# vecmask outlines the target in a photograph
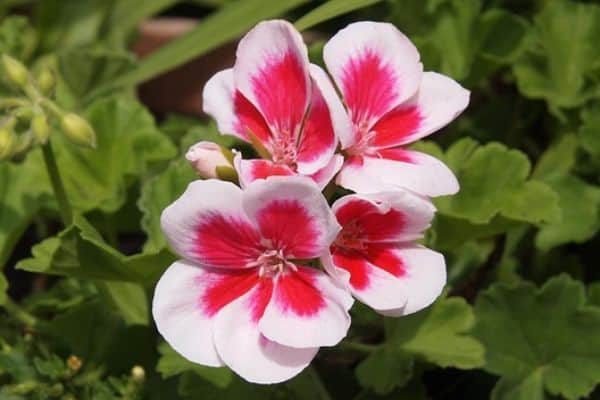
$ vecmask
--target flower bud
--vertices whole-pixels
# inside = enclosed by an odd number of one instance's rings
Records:
[[[29,75],[28,71],[24,65],[19,61],[12,57],[6,54],[2,54],[2,63],[7,76],[11,82],[15,85],[19,87],[23,87],[27,84]]]
[[[43,113],[39,113],[34,115],[31,121],[31,129],[35,136],[37,143],[42,144],[42,145],[46,143],[50,134],[50,129],[46,115]]]
[[[93,129],[85,119],[73,113],[68,113],[61,116],[60,123],[63,133],[74,143],[83,146],[96,147],[96,136]]]
[[[139,365],[135,365],[132,369],[131,371],[131,375],[134,380],[138,382],[144,381],[145,377],[145,371],[143,367]]]
[[[202,141],[191,146],[185,156],[186,158],[201,177],[206,178],[217,178],[226,171],[230,170],[235,173],[233,169],[232,164],[226,156],[226,154],[220,146],[212,142]]]
[[[45,68],[39,73],[36,79],[38,88],[43,94],[47,95],[51,93],[54,88],[56,81],[53,73],[49,69]]]
[[[19,156],[24,154],[30,149],[33,142],[33,135],[29,132],[25,132],[17,136],[16,144],[13,147],[12,156]]]
[[[75,355],[71,355],[67,360],[67,367],[73,372],[78,372],[81,368],[83,364],[83,362],[80,358]]]
[[[16,142],[16,137],[13,131],[5,127],[0,129],[0,160],[6,159],[12,156],[13,152]]]

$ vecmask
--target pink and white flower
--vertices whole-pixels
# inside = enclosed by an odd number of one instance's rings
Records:
[[[312,180],[299,176],[269,178],[251,183],[243,190],[229,182],[210,180],[192,182],[181,197],[164,210],[161,219],[162,227],[173,249],[184,258],[168,268],[156,286],[153,304],[153,315],[159,331],[171,346],[190,361],[210,366],[226,365],[248,381],[260,383],[275,383],[291,378],[308,365],[320,346],[333,346],[345,336],[350,323],[348,311],[353,301],[351,295],[323,272],[303,264],[322,255],[333,241],[340,229],[325,199]]]
[[[245,160],[240,157],[235,161],[242,187],[255,180],[276,175],[292,175],[299,174],[311,177],[322,188],[331,180],[342,164],[342,158],[334,155],[337,144],[337,131],[351,129],[343,107],[328,77],[320,67],[309,63],[306,47],[301,36],[290,23],[280,20],[261,22],[249,32],[239,43],[234,67],[217,73],[206,84],[203,94],[203,110],[216,120],[220,132],[234,135],[243,140],[251,143],[269,159],[257,160]]]
[[[342,148],[348,157],[337,178],[337,183],[345,188],[361,193],[370,193],[403,187],[425,196],[436,196],[454,194],[459,188],[457,180],[451,171],[440,161],[426,154],[405,149],[403,146],[429,135],[445,126],[467,107],[470,93],[450,78],[434,72],[424,72],[418,51],[408,38],[389,23],[358,22],[349,25],[331,38],[324,47],[324,62],[342,94],[352,126],[350,130],[341,129],[338,133]]]
[[[382,314],[390,316],[400,316],[416,312],[430,305],[440,294],[446,282],[445,262],[441,254],[414,243],[429,226],[436,208],[426,199],[406,191],[395,191],[384,193],[344,196],[336,201],[332,208],[342,229],[327,254],[322,257],[322,262],[326,270],[337,280],[348,287],[356,298]]]

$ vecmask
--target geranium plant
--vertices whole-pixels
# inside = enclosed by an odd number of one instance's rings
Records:
[[[595,399],[600,378],[600,291],[594,266],[600,224],[599,153],[600,117],[599,63],[600,5],[581,1],[484,2],[477,0],[345,0],[117,1],[8,0],[0,4],[0,322],[0,399],[357,399]]]

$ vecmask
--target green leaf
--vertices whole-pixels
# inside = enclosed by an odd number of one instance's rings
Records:
[[[600,66],[600,48],[597,44],[597,39],[600,35],[600,6],[561,0],[547,2],[543,9],[535,18],[535,28],[532,34],[533,45],[525,57],[513,67],[520,92],[527,97],[545,100],[553,108],[566,108],[577,107],[592,98],[600,96],[599,86],[593,84],[590,75],[592,71]]]
[[[24,259],[17,264],[17,268],[33,272],[61,275],[81,278],[132,282],[147,285],[153,285],[162,273],[175,259],[167,250],[156,253],[143,253],[130,256],[125,256],[104,242],[99,233],[81,216],[75,216],[73,224],[57,235],[47,239],[32,248],[32,258]]]
[[[579,144],[576,135],[564,135],[549,147],[541,156],[536,165],[532,175],[540,180],[554,176],[562,176],[568,174],[575,165],[576,161],[576,153]]]
[[[60,136],[56,136],[52,140],[58,139],[57,152],[57,162],[64,181],[69,198],[76,209],[82,211],[97,209],[107,212],[114,212],[124,204],[127,190],[133,178],[141,176],[154,164],[168,160],[176,154],[176,149],[167,137],[157,129],[152,117],[144,107],[134,100],[123,98],[112,98],[94,102],[85,114],[97,133],[97,147],[93,149],[78,147],[68,142]]]
[[[330,0],[325,3],[313,9],[296,21],[295,24],[296,28],[301,31],[312,27],[318,24],[343,14],[351,12],[380,2],[382,0]]]
[[[588,292],[587,290],[588,298],[588,303],[592,305],[599,306],[600,306],[600,282],[596,282],[588,286]]]
[[[386,319],[385,324],[388,345],[413,355],[421,356],[428,361],[443,367],[454,367],[464,369],[476,368],[482,365],[484,349],[477,340],[468,334],[474,322],[473,311],[464,299],[456,297],[439,299],[434,305],[415,314],[398,319]]]
[[[193,372],[197,375],[219,388],[225,388],[231,383],[233,376],[232,371],[225,367],[218,368],[205,366],[193,363],[182,357],[166,343],[162,343],[158,348],[161,355],[156,368],[157,372],[161,374],[163,378],[168,378],[189,371]]]
[[[541,228],[536,237],[536,246],[544,251],[553,247],[570,242],[583,243],[593,236],[600,227],[600,188],[589,184],[574,175],[559,175],[551,177],[545,180],[559,196],[559,205],[562,211],[562,220],[545,225]]]
[[[454,196],[436,199],[436,204],[443,215],[465,219],[474,224],[486,224],[499,214],[511,219],[536,224],[551,221],[555,221],[559,218],[558,197],[546,184],[540,181],[527,180],[530,170],[530,163],[525,154],[517,150],[512,150],[499,143],[492,143],[482,146],[476,147],[472,139],[466,138],[455,143],[447,150],[446,157],[449,166],[456,174],[461,186],[460,192]]]
[[[600,157],[600,104],[597,104],[593,107],[587,108],[582,111],[582,118],[583,122],[578,132],[581,145],[587,152],[596,157]]]
[[[43,205],[47,205],[50,198],[50,189],[47,176],[40,157],[30,156],[22,163],[18,164],[7,162],[0,162],[0,267],[4,267],[14,247],[27,227]]]
[[[165,171],[154,177],[142,186],[142,190],[138,205],[143,214],[141,225],[148,238],[144,246],[144,251],[149,252],[166,248],[167,243],[160,226],[160,216],[163,210],[183,193],[187,187],[189,183],[198,178],[195,172],[183,158],[171,163]]]
[[[186,372],[181,377],[179,383],[179,393],[182,398],[186,400],[195,400],[199,399],[206,400],[237,400],[241,399],[248,400],[265,400],[277,398],[273,395],[278,390],[278,386],[259,385],[248,383],[236,377],[232,377],[232,382],[225,388],[216,386],[204,379],[194,372]]]
[[[483,39],[481,45],[481,52],[482,56],[502,64],[509,63],[517,59],[528,47],[528,35],[531,28],[526,19],[502,9],[490,9],[482,15],[480,22]]]
[[[34,29],[31,26],[26,18],[21,16],[10,16],[1,20],[0,25],[0,53],[6,53],[19,60],[26,60],[31,56],[35,49],[37,42],[37,36]]]
[[[45,334],[49,335],[62,345],[69,353],[77,356],[83,360],[84,367],[91,371],[95,365],[120,373],[127,372],[135,365],[141,365],[148,369],[154,362],[155,355],[152,349],[155,338],[147,328],[136,326],[126,326],[121,318],[101,301],[97,299],[78,306],[57,316],[43,327]]]
[[[52,52],[58,49],[88,45],[101,37],[103,26],[113,7],[112,2],[101,0],[83,0],[71,3],[60,0],[45,0],[36,7],[36,27],[39,32],[42,49],[47,52]]]
[[[6,302],[7,298],[8,281],[6,279],[3,273],[1,271],[0,274],[0,305],[4,304]]]
[[[150,179],[142,185],[142,191],[138,203],[138,207],[144,214],[141,222],[142,228],[148,237],[143,250],[147,252],[160,250],[166,247],[167,243],[160,226],[160,216],[163,210],[183,193],[190,182],[199,178],[194,170],[181,155],[177,160],[172,162],[164,171]],[[208,125],[196,127],[190,130],[181,140],[181,153],[187,151],[188,147],[199,141],[205,140],[215,142],[224,147],[230,148],[238,142],[231,136],[220,135],[213,124]]]
[[[70,94],[77,102],[90,92],[101,85],[111,81],[117,77],[130,70],[135,66],[135,59],[132,53],[122,50],[115,50],[98,45],[90,48],[89,46],[72,48],[67,49],[59,54],[59,67],[61,76],[65,81],[70,91]]]
[[[128,282],[119,282],[99,281],[96,285],[101,292],[103,292],[107,299],[121,316],[127,325],[143,325],[147,326],[149,323],[148,299],[143,287],[137,284]]]
[[[356,367],[356,375],[359,382],[363,387],[371,389],[376,393],[382,395],[387,394],[397,387],[402,387],[411,379],[414,361],[414,357],[386,348],[381,348],[372,353]]]
[[[215,48],[238,37],[249,29],[259,21],[278,16],[306,2],[307,0],[239,0],[227,4],[217,11],[204,19],[198,26],[185,35],[160,48],[142,60],[134,70],[101,87],[98,91],[107,90],[111,88],[138,84],[172,69],[182,64],[206,53]]]
[[[600,338],[596,333],[600,328],[600,308],[586,305],[585,292],[581,283],[563,275],[552,279],[539,289],[529,282],[519,282],[513,285],[495,284],[478,297],[475,308],[477,321],[474,333],[486,347],[486,370],[503,377],[494,391],[496,400],[543,398],[543,390],[572,399],[586,396],[600,380]]]

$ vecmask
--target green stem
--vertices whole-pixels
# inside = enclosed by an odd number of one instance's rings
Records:
[[[327,389],[323,383],[319,375],[314,366],[310,365],[307,369],[307,371],[315,385],[316,390],[319,394],[319,400],[332,400],[332,399]]]
[[[352,350],[366,353],[370,353],[376,351],[380,347],[379,345],[365,344],[346,340],[341,342],[338,346],[341,349],[348,350]]]
[[[71,206],[68,200],[66,193],[52,149],[50,141],[46,145],[42,146],[42,149],[47,171],[57,200],[62,221],[65,226],[67,226],[71,224],[73,217]]]
[[[29,104],[26,99],[20,98],[2,98],[4,99],[0,99],[0,109],[7,108],[11,108],[16,107],[25,106]]]
[[[25,311],[16,303],[11,299],[7,297],[3,307],[7,312],[10,315],[23,324],[28,327],[34,327],[37,323],[37,318]]]

